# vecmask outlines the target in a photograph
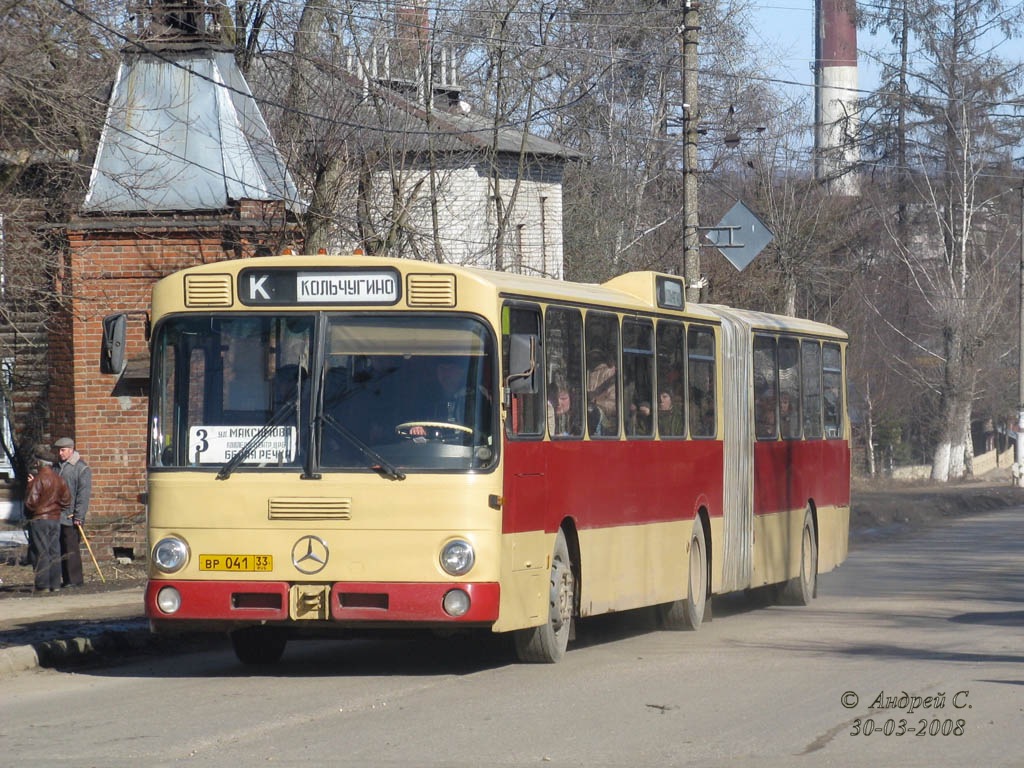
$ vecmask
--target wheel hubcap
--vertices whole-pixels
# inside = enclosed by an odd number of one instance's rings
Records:
[[[573,585],[571,569],[565,564],[560,561],[556,561],[553,567],[553,572],[551,602],[556,609],[552,618],[553,628],[558,631],[571,620],[573,596]]]

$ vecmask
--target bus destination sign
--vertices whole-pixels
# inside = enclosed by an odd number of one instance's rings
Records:
[[[400,283],[398,271],[391,269],[342,268],[306,269],[274,268],[263,269],[250,268],[240,271],[238,278],[238,295],[242,303],[250,306],[267,305],[281,306],[310,304],[359,305],[393,305],[400,299]]]
[[[264,428],[259,426],[220,426],[205,425],[189,427],[189,456],[194,458],[197,464],[223,464],[230,460],[240,451]],[[243,461],[247,464],[289,463],[293,461],[296,454],[297,440],[296,429],[292,426],[277,426],[267,430],[262,440],[247,453]]]

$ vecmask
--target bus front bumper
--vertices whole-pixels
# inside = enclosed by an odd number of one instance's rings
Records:
[[[303,623],[336,623],[351,626],[389,625],[409,624],[414,625],[493,624],[498,616],[500,589],[498,583],[312,583],[224,581],[149,580],[145,596],[146,618],[166,629],[176,622],[212,622],[239,625],[268,622]]]

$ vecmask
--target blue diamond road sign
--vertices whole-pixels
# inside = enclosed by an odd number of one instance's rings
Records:
[[[705,233],[706,237],[738,271],[743,271],[770,242],[775,237],[765,224],[742,202],[738,201],[727,213],[716,227],[708,229]]]

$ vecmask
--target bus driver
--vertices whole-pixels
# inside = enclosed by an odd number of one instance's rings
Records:
[[[466,386],[468,381],[466,360],[462,358],[444,358],[437,364],[435,374],[438,387],[433,405],[431,406],[428,421],[451,424],[469,428],[478,426],[477,411],[478,405],[484,405],[484,412],[488,412],[490,399],[488,394],[482,387]],[[416,424],[408,430],[409,437],[427,437],[428,429],[422,424]]]

